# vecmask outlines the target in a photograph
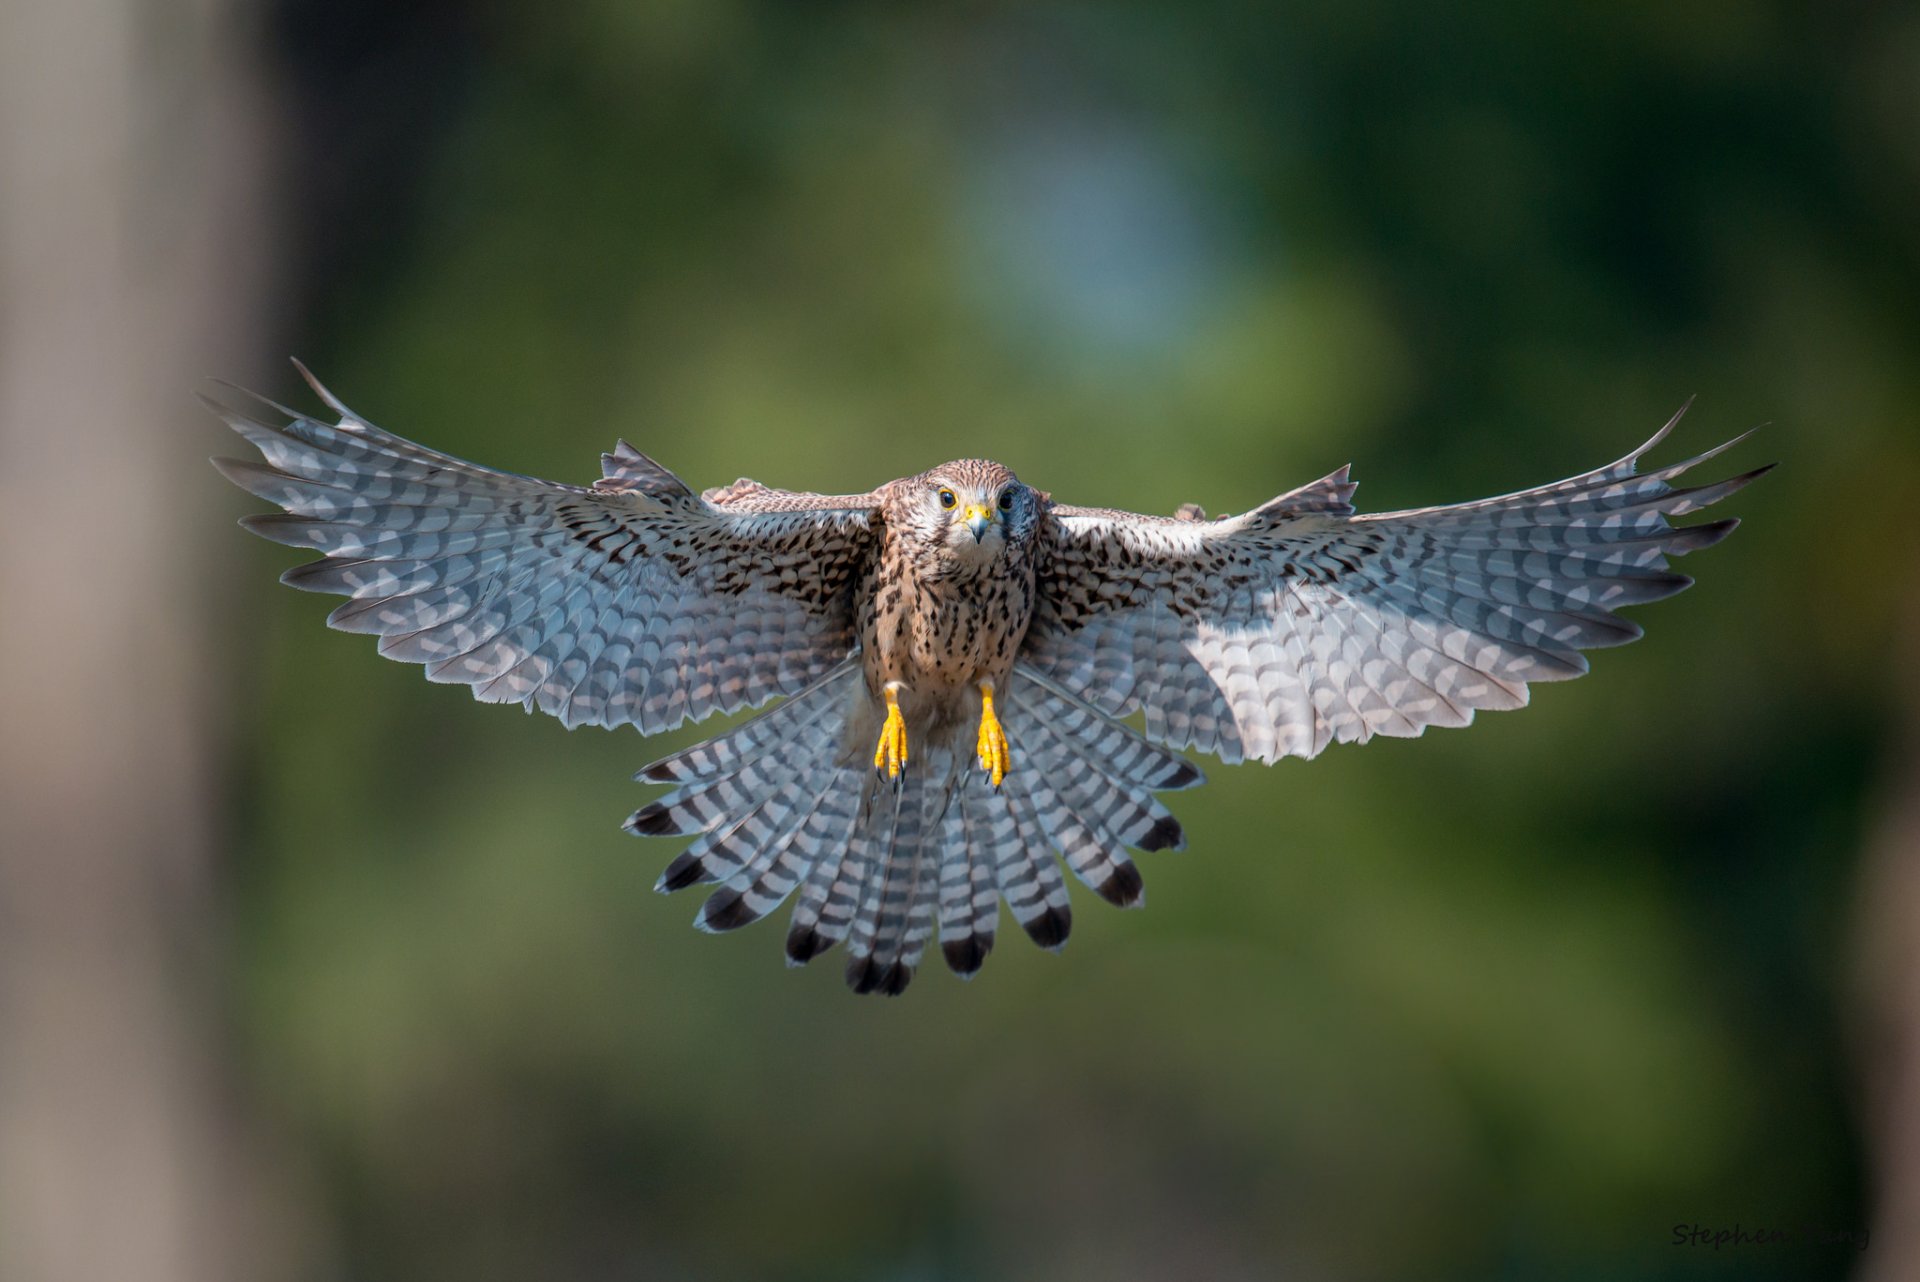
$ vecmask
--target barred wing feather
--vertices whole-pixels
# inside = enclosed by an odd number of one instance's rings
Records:
[[[282,575],[291,586],[350,597],[328,617],[334,628],[377,635],[385,656],[425,665],[429,680],[468,684],[483,702],[516,702],[556,715],[570,726],[635,724],[646,733],[799,692],[853,651],[852,586],[872,552],[874,495],[825,496],[778,491],[747,481],[702,496],[623,442],[603,459],[603,478],[583,488],[489,469],[419,446],[375,428],[315,384],[339,418],[331,424],[267,403],[281,422],[208,403],[258,451],[264,462],[215,459],[224,476],[284,511],[245,518],[241,524],[270,540],[324,554]]]
[[[1034,619],[1022,662],[1115,717],[1143,710],[1147,737],[1170,746],[1214,752],[1226,760],[1315,756],[1330,743],[1419,734],[1429,725],[1465,725],[1477,709],[1521,707],[1531,682],[1568,679],[1588,670],[1583,651],[1634,641],[1642,630],[1615,610],[1675,594],[1692,583],[1668,559],[1716,543],[1738,524],[1733,518],[1680,528],[1670,523],[1733,494],[1768,468],[1691,489],[1671,482],[1740,439],[1681,463],[1642,473],[1637,463],[1675,424],[1678,414],[1651,441],[1611,465],[1556,483],[1476,502],[1375,515],[1356,515],[1346,468],[1242,515],[1208,521],[1059,506],[1051,508]]]

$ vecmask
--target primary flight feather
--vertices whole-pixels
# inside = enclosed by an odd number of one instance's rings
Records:
[[[647,734],[784,697],[767,713],[639,772],[673,789],[629,818],[632,833],[695,838],[661,875],[660,890],[714,885],[694,924],[712,932],[742,927],[796,897],[785,949],[791,965],[843,943],[855,991],[902,992],[936,932],[953,971],[970,977],[992,949],[1002,899],[1035,942],[1057,950],[1072,926],[1063,865],[1110,903],[1140,904],[1144,885],[1130,853],[1182,846],[1181,826],[1154,794],[1202,782],[1178,749],[1195,748],[1231,761],[1315,756],[1328,744],[1467,724],[1477,709],[1523,706],[1531,684],[1585,673],[1584,651],[1633,641],[1641,629],[1614,612],[1688,587],[1668,559],[1719,542],[1738,521],[1671,524],[1728,496],[1768,469],[1689,489],[1672,482],[1734,443],[1647,473],[1637,463],[1674,425],[1608,467],[1497,499],[1384,514],[1356,515],[1346,468],[1240,515],[1208,520],[1190,504],[1172,518],[1058,504],[996,462],[962,459],[854,496],[786,492],[746,480],[700,493],[622,441],[587,488],[499,472],[421,447],[370,425],[314,382],[335,423],[272,406],[275,421],[213,405],[265,461],[214,460],[228,479],[283,510],[241,522],[265,538],[323,554],[281,576],[291,586],[350,597],[328,617],[332,627],[378,635],[381,654],[424,665],[430,680],[470,685],[478,699],[537,707],[572,725],[634,725]],[[1117,720],[1141,711],[1144,735]]]

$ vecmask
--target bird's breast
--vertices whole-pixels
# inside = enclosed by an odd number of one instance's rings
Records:
[[[877,689],[889,681],[904,681],[909,689],[928,694],[1003,678],[1014,662],[1033,612],[1034,580],[1031,570],[1002,561],[970,574],[926,575],[902,565],[882,566],[862,611],[861,634],[870,685]]]

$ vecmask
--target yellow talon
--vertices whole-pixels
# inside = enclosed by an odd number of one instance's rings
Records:
[[[982,712],[977,741],[977,753],[980,767],[989,773],[993,787],[999,788],[1010,767],[1010,749],[1008,740],[994,710],[992,682],[981,682],[980,687],[982,698]]]
[[[888,709],[874,757],[874,766],[877,771],[884,768],[888,779],[897,779],[906,766],[908,759],[908,744],[905,724],[897,700],[900,683],[891,681],[883,688]]]

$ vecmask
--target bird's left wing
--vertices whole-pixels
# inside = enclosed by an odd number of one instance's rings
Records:
[[[489,469],[421,447],[370,425],[315,384],[340,419],[330,424],[274,405],[286,421],[270,422],[209,401],[214,411],[259,451],[265,463],[217,458],[222,474],[285,512],[244,518],[242,525],[267,538],[324,555],[281,576],[292,587],[350,596],[327,620],[339,630],[378,634],[383,655],[425,665],[430,680],[471,685],[477,699],[536,707],[572,724],[634,724],[647,733],[803,690],[853,650],[852,588],[874,545],[875,495],[826,496],[779,491],[747,481],[702,495],[623,442],[603,459],[603,478],[583,488]]]
[[[1146,734],[1160,743],[1214,752],[1227,760],[1315,756],[1330,742],[1419,734],[1428,725],[1465,725],[1476,709],[1521,707],[1530,682],[1568,679],[1588,670],[1582,651],[1632,641],[1642,630],[1614,610],[1672,595],[1692,582],[1669,568],[1668,558],[1716,543],[1738,523],[1730,519],[1677,528],[1668,521],[1716,503],[1768,469],[1688,490],[1670,482],[1728,446],[1640,475],[1637,461],[1673,427],[1671,422],[1647,444],[1611,465],[1553,484],[1479,502],[1375,515],[1356,515],[1346,468],[1242,515],[1212,521],[1055,506],[1043,526],[1037,608],[1021,658],[1025,669],[1116,716],[1144,709]]]

